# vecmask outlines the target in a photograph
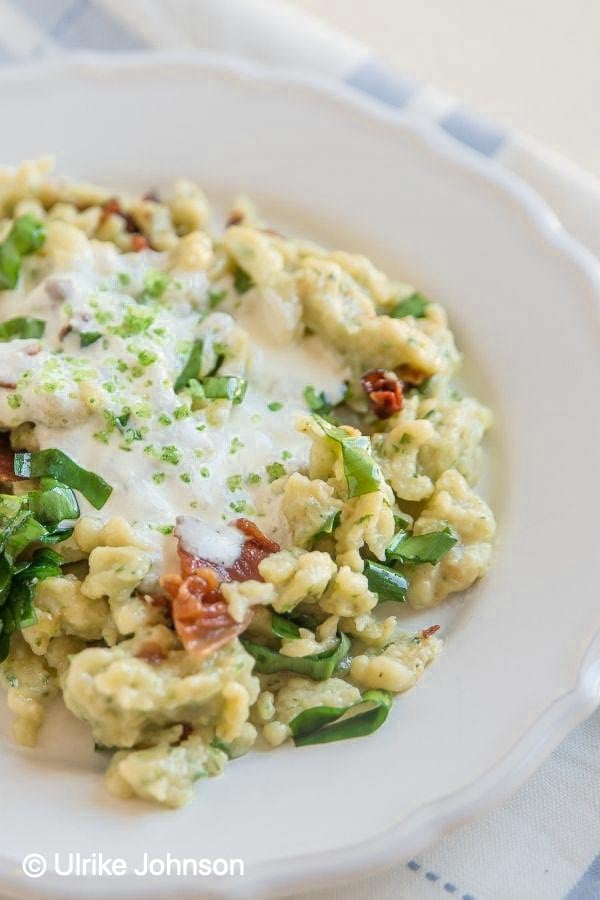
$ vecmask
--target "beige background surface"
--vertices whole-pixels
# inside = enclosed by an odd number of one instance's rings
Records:
[[[510,126],[521,129],[554,148],[600,177],[600,0],[288,0],[364,42],[404,72],[461,97],[477,109]]]

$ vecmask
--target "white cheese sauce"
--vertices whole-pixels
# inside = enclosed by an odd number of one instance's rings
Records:
[[[242,328],[228,312],[206,311],[208,284],[203,273],[176,273],[161,298],[140,299],[147,272],[164,269],[165,255],[151,251],[120,255],[108,244],[92,241],[93,257],[71,271],[52,272],[31,290],[3,291],[2,321],[21,315],[44,319],[47,326],[42,340],[18,340],[0,344],[0,428],[11,428],[33,421],[39,448],[60,448],[81,466],[102,476],[114,489],[100,513],[79,495],[82,513],[107,517],[119,514],[135,525],[153,558],[155,573],[176,567],[174,524],[180,515],[179,534],[203,556],[226,562],[240,546],[222,526],[241,515],[250,518],[268,535],[286,546],[287,534],[279,513],[278,476],[307,466],[310,441],[294,427],[299,414],[308,412],[302,396],[305,386],[313,385],[337,402],[342,397],[349,372],[343,361],[314,334],[283,343],[278,336],[243,314],[243,296],[240,303]],[[202,339],[209,367],[226,347],[230,349],[217,374],[243,376],[249,383],[243,403],[223,408],[223,421],[215,420],[214,403],[193,412],[173,386],[195,340]],[[81,347],[81,334],[102,336]],[[204,523],[204,527],[191,524],[190,515]]]

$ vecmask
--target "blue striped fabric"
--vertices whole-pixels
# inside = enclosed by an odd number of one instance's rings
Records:
[[[133,32],[121,21],[116,21],[107,11],[87,0],[77,0],[57,23],[52,31],[52,38],[67,48],[84,48],[105,51],[127,51],[144,49],[147,45],[138,33]]]
[[[52,35],[56,27],[64,18],[70,14],[72,9],[77,5],[77,0],[18,0],[16,5],[20,12],[25,14],[34,20],[39,29],[49,35]]]
[[[598,854],[582,877],[567,894],[565,900],[599,900],[600,896],[600,854]]]
[[[395,108],[402,108],[419,93],[422,87],[421,83],[414,79],[401,75],[385,64],[375,59],[370,59],[363,63],[345,79],[347,84],[362,91]],[[453,110],[438,120],[438,124],[450,135],[471,149],[489,157],[495,156],[503,147],[507,139],[506,131],[462,106]]]
[[[420,84],[415,80],[401,75],[386,65],[374,59],[370,59],[363,63],[357,68],[345,79],[347,84],[364,92],[389,105],[399,108],[403,107],[412,96],[419,90]]]

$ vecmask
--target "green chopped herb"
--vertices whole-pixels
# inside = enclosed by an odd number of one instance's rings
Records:
[[[392,702],[392,696],[388,691],[378,690],[370,690],[363,693],[359,702],[345,707],[335,707],[323,706],[306,709],[291,720],[289,725],[296,746],[305,746],[331,742],[369,735],[379,728],[386,721]],[[364,712],[358,712],[364,706],[368,707]],[[347,713],[352,713],[345,718]]]
[[[174,525],[158,525],[154,528],[164,535],[169,535],[173,534],[174,530]]]
[[[277,462],[273,462],[273,463],[266,465],[265,469],[267,473],[269,484],[280,478],[286,475],[286,469],[281,463]]]
[[[226,296],[227,293],[226,290],[220,290],[210,289],[208,293],[208,305],[211,310],[216,308],[223,300]]]
[[[239,437],[235,436],[231,441],[229,449],[229,454],[234,454],[245,446]]]
[[[99,340],[102,336],[101,332],[93,331],[88,332],[80,332],[80,346],[85,347],[93,344]]]
[[[160,298],[170,284],[170,276],[163,272],[152,270],[145,275],[142,294],[142,299],[155,299]]]
[[[122,272],[118,273],[118,278],[119,282],[122,286],[126,286],[130,284],[131,279],[129,274],[125,272]]]
[[[209,478],[210,476],[210,470],[206,467],[205,466],[200,468],[200,473],[201,477],[205,478]]]
[[[181,450],[174,445],[168,445],[163,447],[160,453],[160,459],[173,465],[177,465],[181,461],[183,454]]]
[[[378,562],[366,560],[364,564],[364,574],[367,579],[369,589],[378,595],[379,600],[392,600],[402,602],[406,602],[406,592],[408,588],[408,582],[405,576],[390,567]]]
[[[153,364],[157,359],[157,355],[154,353],[146,349],[142,349],[138,354],[138,361],[142,366],[147,367]]]
[[[255,514],[252,508],[245,500],[239,500],[235,501],[231,501],[229,505],[232,510],[237,513],[245,513],[249,515]]]
[[[267,404],[268,409],[273,412],[280,411],[284,406],[283,402],[278,401],[274,401]]]
[[[155,316],[151,311],[139,306],[129,306],[125,312],[121,324],[113,329],[115,333],[125,338],[144,333],[153,324]],[[98,313],[96,317],[99,322],[100,320]]]
[[[332,425],[318,415],[312,416],[327,437],[339,445],[341,449],[344,470],[350,498],[373,492],[379,489],[382,479],[380,470],[370,451],[370,441],[368,436],[362,435],[354,437],[349,435],[345,430]]]
[[[166,477],[165,473],[161,472],[157,472],[152,475],[152,479],[156,484],[160,484],[163,483]]]
[[[16,287],[20,272],[22,258],[38,250],[43,244],[46,238],[46,226],[30,214],[26,214],[15,219],[7,236],[0,246],[0,289],[11,289]]]
[[[259,484],[262,480],[262,476],[258,473],[251,472],[246,477],[246,482],[251,485]]]
[[[0,324],[0,342],[9,341],[13,339],[40,338],[44,335],[45,327],[45,322],[39,319],[28,317],[16,317]]]
[[[314,413],[317,413],[324,416],[328,415],[332,409],[332,405],[327,399],[323,391],[317,392],[315,388],[311,385],[309,385],[304,388],[303,395],[305,402],[310,410]]]
[[[244,294],[254,286],[254,282],[251,276],[245,270],[238,266],[234,272],[234,286],[238,294]]]
[[[14,459],[14,470],[17,475],[27,478],[46,477],[53,478],[65,485],[82,493],[95,509],[99,509],[103,507],[112,491],[112,487],[98,475],[82,468],[70,457],[60,450],[52,448],[32,453],[26,452],[16,452]]]
[[[390,313],[391,318],[400,318],[408,316],[412,316],[416,318],[424,318],[430,301],[420,293],[416,292],[408,297],[400,301]]]
[[[226,481],[227,486],[230,492],[241,490],[243,486],[242,479],[242,475],[237,474],[228,477]]]

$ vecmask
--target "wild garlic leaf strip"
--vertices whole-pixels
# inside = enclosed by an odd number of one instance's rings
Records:
[[[45,329],[45,322],[39,319],[28,317],[16,317],[0,324],[0,342],[4,342],[16,339],[40,338],[44,335]]]
[[[449,527],[442,530],[416,535],[411,535],[403,531],[397,533],[392,540],[386,551],[387,560],[396,560],[405,564],[418,564],[429,563],[433,565],[438,563],[445,554],[457,543],[457,539]]]
[[[379,467],[372,455],[369,437],[365,435],[352,436],[343,429],[331,424],[320,416],[314,415],[314,419],[328,438],[338,444],[341,448],[344,472],[350,498],[377,491],[381,487],[382,477]]]
[[[406,602],[406,592],[408,588],[408,581],[403,574],[388,566],[381,563],[369,560],[365,560],[364,567],[364,574],[367,579],[369,589],[378,595],[380,601],[391,600],[402,602]]]
[[[70,457],[59,449],[52,448],[36,452],[19,452],[14,455],[14,473],[25,478],[48,477],[53,478],[72,489],[81,492],[95,509],[101,509],[112,492],[112,487],[100,476],[81,467]]]
[[[340,708],[323,706],[306,709],[289,722],[289,726],[296,746],[305,746],[332,742],[369,735],[379,728],[386,721],[392,702],[392,696],[389,692],[381,690],[370,690],[363,693],[360,701],[350,706]],[[369,707],[362,712],[357,712],[364,706]],[[346,718],[341,718],[348,713],[354,713]]]
[[[350,641],[345,634],[340,634],[338,642],[333,648],[311,656],[299,657],[290,657],[245,638],[240,639],[244,647],[255,659],[254,671],[261,674],[270,674],[281,671],[287,671],[306,676],[317,681],[324,680],[331,677],[335,673],[345,673],[349,667],[349,657]]]
[[[46,238],[46,228],[44,224],[29,214],[16,218],[7,236],[0,246],[0,289],[10,289],[15,288],[18,282],[23,256],[29,255],[39,249],[43,244]]]

